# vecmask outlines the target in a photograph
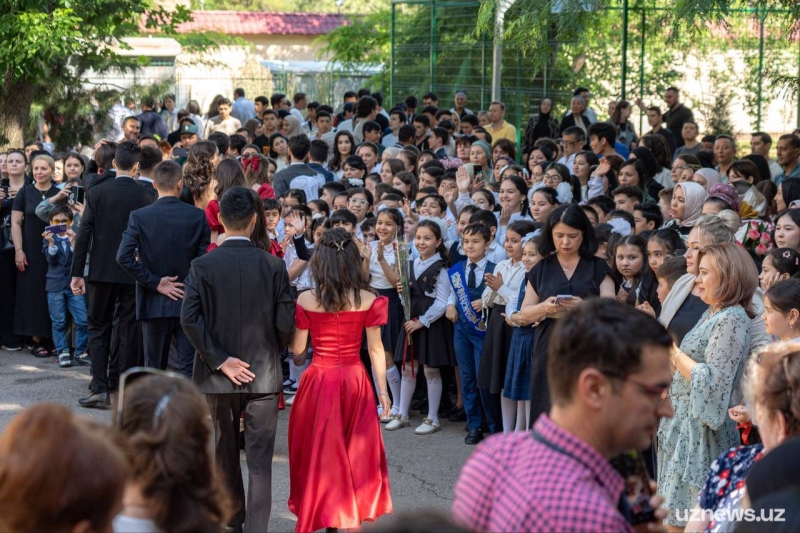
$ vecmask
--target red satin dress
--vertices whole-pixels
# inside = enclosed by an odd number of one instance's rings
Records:
[[[349,529],[357,528],[364,521],[372,521],[384,514],[392,512],[387,463],[379,420],[377,416],[372,382],[360,360],[360,352],[364,328],[386,324],[388,315],[388,298],[378,297],[369,310],[332,313],[306,311],[299,304],[296,309],[296,328],[310,330],[311,343],[314,350],[312,363],[303,373],[290,413],[288,432],[290,479],[289,509],[298,519],[295,532],[302,533],[328,528]]]

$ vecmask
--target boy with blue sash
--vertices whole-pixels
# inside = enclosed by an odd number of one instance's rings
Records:
[[[485,325],[482,319],[482,303],[481,298],[485,285],[484,274],[493,273],[495,265],[486,258],[486,252],[491,242],[491,231],[485,224],[474,223],[464,227],[462,242],[467,258],[454,266],[448,272],[451,288],[446,315],[454,324],[454,347],[461,377],[464,408],[467,415],[468,434],[465,439],[465,444],[474,445],[484,439],[481,428],[484,410],[487,414],[488,427],[494,433],[497,427],[488,409],[482,408],[488,405],[488,397],[484,400],[477,386],[477,378],[485,332]]]

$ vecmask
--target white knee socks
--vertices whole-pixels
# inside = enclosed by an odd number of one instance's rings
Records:
[[[400,388],[400,398],[399,407],[401,416],[407,418],[409,415],[410,406],[416,386],[416,377],[412,377],[411,365],[408,365],[402,373],[402,380]]]
[[[399,407],[401,395],[401,376],[396,366],[393,364],[386,370],[386,380],[391,393],[392,404]]]
[[[518,406],[520,402],[515,401],[505,397],[501,394],[501,406],[503,422],[503,433],[512,433],[515,429],[515,421],[519,421],[518,412]]]
[[[426,366],[424,371],[427,381],[427,386],[429,409],[427,418],[431,419],[435,424],[439,424],[438,412],[443,391],[443,387],[440,370],[437,368],[430,368]]]

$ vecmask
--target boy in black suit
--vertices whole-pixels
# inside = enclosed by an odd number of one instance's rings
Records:
[[[220,218],[227,238],[216,250],[193,261],[184,287],[185,293],[180,322],[197,352],[194,367],[193,381],[207,397],[212,418],[216,459],[224,474],[238,510],[229,525],[236,529],[243,526],[245,532],[267,532],[272,502],[271,472],[278,413],[278,396],[284,380],[279,357],[294,330],[295,303],[291,295],[288,274],[282,260],[253,245],[249,239],[255,227],[260,202],[250,189],[234,186],[221,197]],[[240,449],[239,419],[244,412],[245,453],[249,469],[249,483],[246,509],[239,453]]]
[[[122,372],[140,363],[139,328],[135,318],[135,283],[116,261],[116,255],[131,212],[151,204],[156,198],[155,193],[137,185],[133,178],[137,173],[140,156],[140,147],[132,142],[124,142],[117,147],[113,163],[117,177],[106,179],[87,189],[85,207],[74,248],[71,289],[77,295],[86,294],[88,281],[88,343],[92,369],[91,395],[78,401],[81,406],[108,409],[110,405],[109,393],[116,388],[116,380]],[[114,340],[119,342],[118,361],[111,361],[109,349]],[[91,261],[85,281],[84,272],[90,252]],[[112,340],[112,326],[116,318],[118,326],[113,331],[117,339]]]
[[[67,205],[58,205],[51,211],[50,226],[66,225],[66,232],[55,234],[49,231],[44,232],[43,252],[47,258],[48,266],[46,277],[46,285],[49,313],[51,318],[53,339],[58,355],[59,366],[63,368],[72,366],[66,327],[66,314],[68,309],[73,321],[75,330],[75,361],[81,364],[89,364],[87,349],[87,314],[84,296],[74,295],[70,289],[70,273],[75,235],[72,229],[74,214]]]
[[[153,204],[132,212],[116,257],[118,263],[136,282],[136,318],[142,322],[145,366],[163,369],[167,368],[170,346],[173,340],[178,356],[178,371],[191,379],[194,360],[194,349],[181,328],[180,315],[183,298],[183,282],[189,272],[191,261],[206,253],[210,239],[210,230],[203,211],[179,200],[183,186],[182,171],[178,163],[168,160],[157,164],[154,173],[154,184],[160,198]]]

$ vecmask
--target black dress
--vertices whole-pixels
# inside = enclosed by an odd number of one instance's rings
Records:
[[[412,345],[406,350],[407,335],[405,328],[401,328],[400,335],[393,355],[395,363],[403,363],[404,352],[406,356],[406,364],[410,363],[409,355],[413,352],[414,358],[419,364],[434,368],[453,366],[457,365],[453,345],[453,325],[444,315],[439,318],[432,322],[428,328],[424,327],[412,333]],[[414,271],[414,261],[411,259],[409,271],[411,300],[411,318],[418,318],[426,313],[436,299],[425,294],[435,291],[436,283],[442,269],[446,267],[446,262],[442,260],[436,261],[417,277]]]
[[[19,335],[50,338],[52,333],[45,286],[45,282],[48,265],[42,250],[43,246],[43,233],[48,224],[39,218],[35,212],[36,208],[43,200],[54,196],[60,191],[52,185],[47,192],[41,192],[32,185],[27,185],[18,192],[13,204],[13,210],[23,212],[24,216],[22,225],[23,249],[28,263],[25,272],[17,272],[17,283],[14,332]]]
[[[585,299],[600,296],[600,286],[606,277],[613,278],[611,270],[604,259],[593,257],[591,259],[581,258],[576,266],[571,278],[567,278],[558,260],[557,255],[553,254],[539,262],[526,276],[526,281],[530,283],[541,302],[551,297],[561,295],[571,295]],[[547,350],[550,336],[556,323],[554,318],[540,321],[536,331],[531,364],[531,397],[530,424],[533,425],[540,414],[548,412],[551,404],[547,376]]]
[[[13,246],[10,251],[4,252],[0,251],[0,344],[8,346],[18,346],[20,342],[20,337],[14,334],[14,315],[16,300],[17,270],[15,262]],[[11,215],[13,199],[7,197],[0,206],[0,222]]]

